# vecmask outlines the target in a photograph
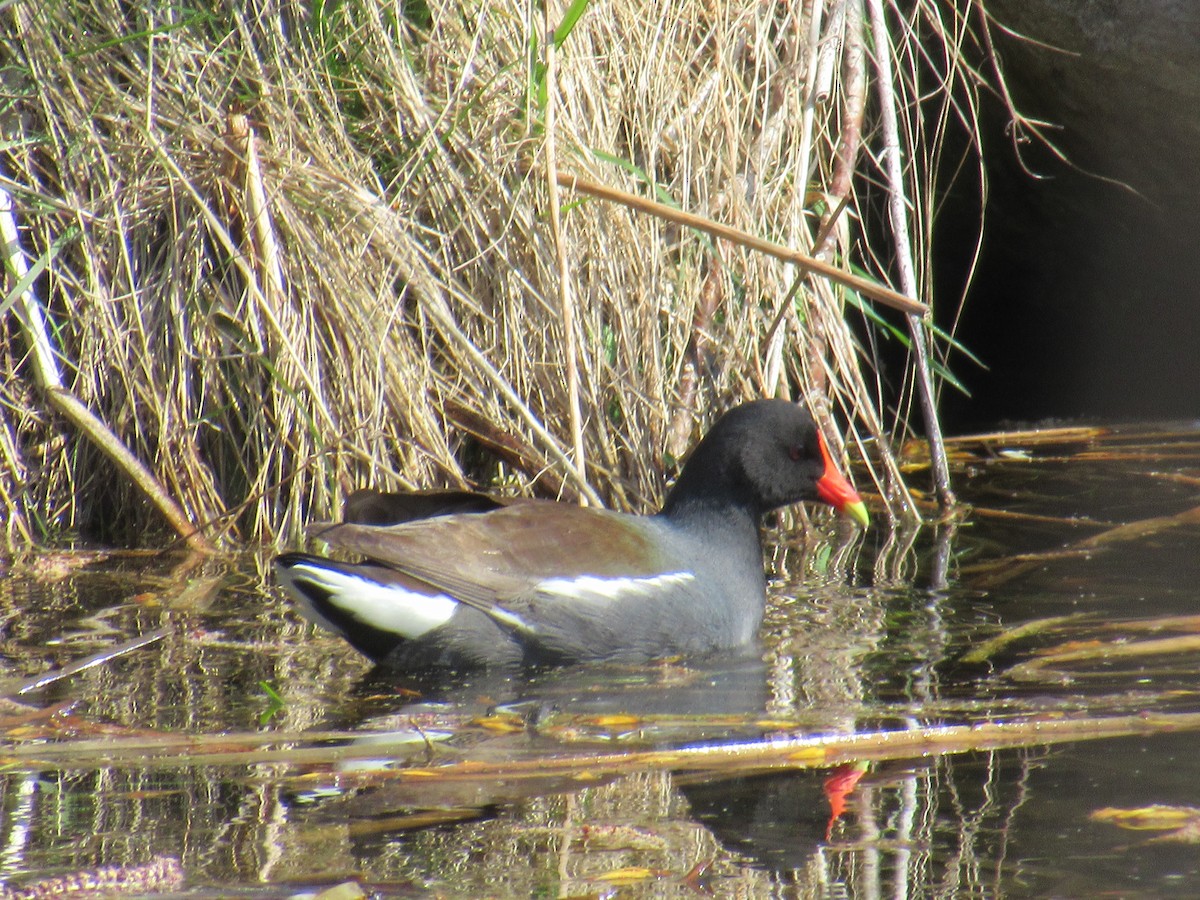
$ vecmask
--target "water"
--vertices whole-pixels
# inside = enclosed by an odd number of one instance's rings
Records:
[[[956,522],[903,534],[876,527],[864,536],[830,523],[807,546],[784,540],[771,554],[776,581],[760,654],[699,665],[572,669],[521,680],[486,676],[427,684],[372,675],[344,644],[310,631],[274,591],[262,591],[257,559],[236,566],[111,557],[71,571],[72,556],[15,566],[0,584],[0,692],[20,702],[1,706],[0,875],[11,883],[176,857],[186,880],[181,888],[149,881],[140,888],[158,895],[283,897],[351,880],[384,896],[646,896],[914,897],[1195,896],[1200,893],[1200,757],[1193,731],[878,762],[866,768],[832,821],[826,770],[750,773],[726,766],[723,776],[651,764],[621,774],[598,765],[554,771],[548,763],[560,757],[946,724],[1130,715],[1152,723],[1162,713],[1200,711],[1195,646],[1200,526],[1186,516],[1200,492],[1200,434],[1190,429],[1140,430],[1064,442],[956,447],[956,489],[973,510]],[[22,695],[14,693],[35,677],[141,634],[162,639]],[[484,767],[531,760],[522,775],[444,780],[436,766]],[[963,658],[1014,626],[1051,617],[1055,622],[988,650],[980,662]],[[1166,639],[1151,655],[1129,655],[1139,642]],[[1126,812],[1168,806],[1133,823]],[[414,766],[430,776],[395,778]]]

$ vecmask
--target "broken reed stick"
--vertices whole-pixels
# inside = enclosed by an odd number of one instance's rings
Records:
[[[1169,529],[1200,525],[1200,505],[1175,514],[1146,518],[1109,527],[1102,532],[1053,550],[1012,555],[961,568],[959,577],[968,576],[972,587],[989,590],[1008,582],[1048,563],[1068,559],[1088,558],[1098,550],[1109,545],[1154,537]],[[1096,524],[1084,520],[1081,524]]]
[[[165,629],[157,629],[122,643],[114,647],[109,647],[30,680],[21,685],[14,693],[19,695],[33,692],[75,674],[105,663],[163,639],[167,633]]]
[[[812,256],[711,219],[596,182],[572,173],[558,171],[557,180],[560,185],[597,198],[617,203],[638,211],[703,232],[713,237],[727,240],[796,265],[897,310],[919,316],[929,313],[928,305],[871,280],[845,271]]]
[[[467,760],[434,767],[401,768],[385,774],[389,781],[477,781],[568,776],[592,779],[606,775],[665,770],[674,772],[735,770],[740,773],[778,769],[827,768],[845,763],[915,759],[984,751],[1047,746],[1075,742],[1200,729],[1200,712],[1186,712],[988,722],[966,725],[930,725],[907,729],[760,740],[730,744],[698,744],[675,749],[593,753],[574,756],[498,761]]]
[[[557,171],[556,113],[557,99],[557,56],[554,30],[550,23],[552,9],[549,3],[544,6],[545,38],[546,91],[544,140],[551,232],[554,245],[557,270],[557,285],[564,338],[564,348],[570,429],[574,459],[580,478],[586,481],[587,469],[584,444],[580,395],[578,338],[575,320],[575,306],[565,241],[561,220],[558,184],[554,176]],[[578,501],[581,506],[588,506],[587,493],[579,492]]]
[[[452,398],[444,400],[444,409],[447,416],[454,425],[477,440],[491,453],[513,468],[524,473],[532,484],[538,485],[539,492],[549,496],[578,501],[576,485],[572,485],[558,475],[556,471],[535,448],[516,432],[495,425],[488,417]]]
[[[700,743],[669,749],[632,749],[565,755],[542,754],[496,760],[467,758],[441,765],[413,766],[363,772],[363,777],[377,782],[435,784],[457,782],[491,783],[566,777],[589,785],[601,778],[654,771],[750,774],[764,771],[827,768],[850,762],[878,762],[938,757],[962,753],[1047,746],[1102,739],[1200,730],[1200,712],[1187,712],[1040,718],[950,725],[926,725],[905,729],[764,739],[722,744]],[[413,744],[410,736],[366,742],[294,746],[304,738],[294,733],[279,735],[260,733],[241,735],[139,735],[88,740],[16,742],[4,751],[11,768],[22,770],[35,768],[66,770],[134,764],[141,768],[181,768],[189,766],[235,766],[271,764],[313,765],[392,755]],[[350,784],[351,774],[345,771],[338,776],[343,786]],[[330,740],[326,732],[315,739]]]
[[[901,288],[908,294],[917,293],[911,246],[909,241],[907,208],[891,59],[891,45],[882,0],[866,0],[875,51],[876,81],[879,93],[881,127],[883,136],[882,161],[886,180],[890,224],[896,251],[896,260]],[[924,320],[929,312],[927,306],[924,311],[906,310],[906,317],[915,359],[914,365],[918,396],[924,420],[927,440],[929,444],[934,486],[943,513],[955,506],[956,499],[951,488],[948,463],[936,407]]]
[[[844,16],[842,63],[842,77],[843,91],[841,124],[832,177],[827,192],[837,200],[837,206],[826,214],[813,249],[815,255],[819,256],[832,247],[836,239],[835,224],[849,198],[862,141],[862,129],[865,113],[867,84],[861,10],[855,9],[850,16]]]
[[[269,201],[257,149],[258,138],[246,115],[240,113],[227,116],[227,138],[237,153],[235,157],[244,168],[246,216],[249,220],[247,229],[249,253],[261,270],[264,290],[276,306],[283,304],[285,296],[284,277],[279,246],[272,223]]]
[[[149,469],[96,414],[64,385],[51,337],[41,305],[29,284],[17,291],[14,307],[20,327],[30,347],[32,370],[49,403],[102,452],[130,479],[155,506],[173,529],[193,551],[208,554],[216,552],[213,546]],[[10,193],[0,186],[0,234],[4,247],[4,265],[19,286],[27,279],[28,267],[20,242],[16,219],[16,204]]]

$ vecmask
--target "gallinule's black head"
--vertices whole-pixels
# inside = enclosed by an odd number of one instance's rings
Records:
[[[682,516],[697,507],[727,511],[733,509],[744,510],[757,519],[773,509],[801,501],[822,501],[852,516],[865,527],[868,515],[860,499],[834,466],[821,433],[803,406],[781,400],[762,400],[742,404],[728,411],[694,450],[664,504],[663,515]]]
[[[805,408],[785,401],[765,400],[740,405],[721,418],[691,454],[659,515],[637,516],[544,501],[504,502],[465,492],[394,494],[359,492],[347,502],[347,521],[319,532],[334,547],[362,555],[366,562],[349,564],[300,553],[283,554],[276,561],[278,575],[309,617],[336,632],[377,663],[403,668],[650,658],[731,649],[753,641],[763,614],[766,589],[758,527],[763,512],[806,499],[829,504],[867,525],[866,507],[831,461],[824,441]]]

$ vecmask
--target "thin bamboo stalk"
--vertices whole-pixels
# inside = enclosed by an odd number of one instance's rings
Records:
[[[867,0],[875,53],[876,81],[880,99],[880,112],[884,146],[882,156],[887,184],[889,216],[901,289],[907,294],[915,296],[917,292],[909,233],[903,172],[890,51],[891,45],[882,0]],[[935,489],[943,513],[954,506],[956,499],[951,488],[948,463],[936,407],[924,319],[930,313],[927,309],[922,313],[906,309],[906,320],[911,339],[919,398],[930,452]]]
[[[729,240],[753,250],[766,253],[856,291],[887,306],[913,315],[922,316],[929,312],[928,306],[913,298],[866,278],[845,271],[809,255],[702,216],[688,212],[611,187],[571,173],[559,171],[557,175],[559,184],[591,196],[617,203],[671,222],[701,231],[714,237]]]
[[[551,229],[555,252],[557,271],[557,288],[564,338],[563,350],[568,398],[569,427],[571,432],[573,457],[580,479],[586,482],[587,470],[583,436],[578,364],[578,346],[574,299],[560,212],[559,186],[555,174],[557,170],[556,110],[557,86],[557,57],[554,30],[550,20],[552,5],[546,4],[544,43],[546,59],[545,155]],[[588,502],[587,493],[582,490],[578,495],[579,505],[586,506]]]

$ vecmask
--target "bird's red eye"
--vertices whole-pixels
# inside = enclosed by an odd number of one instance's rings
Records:
[[[798,461],[803,457],[802,449],[796,445],[791,445],[788,452],[792,461]]]

